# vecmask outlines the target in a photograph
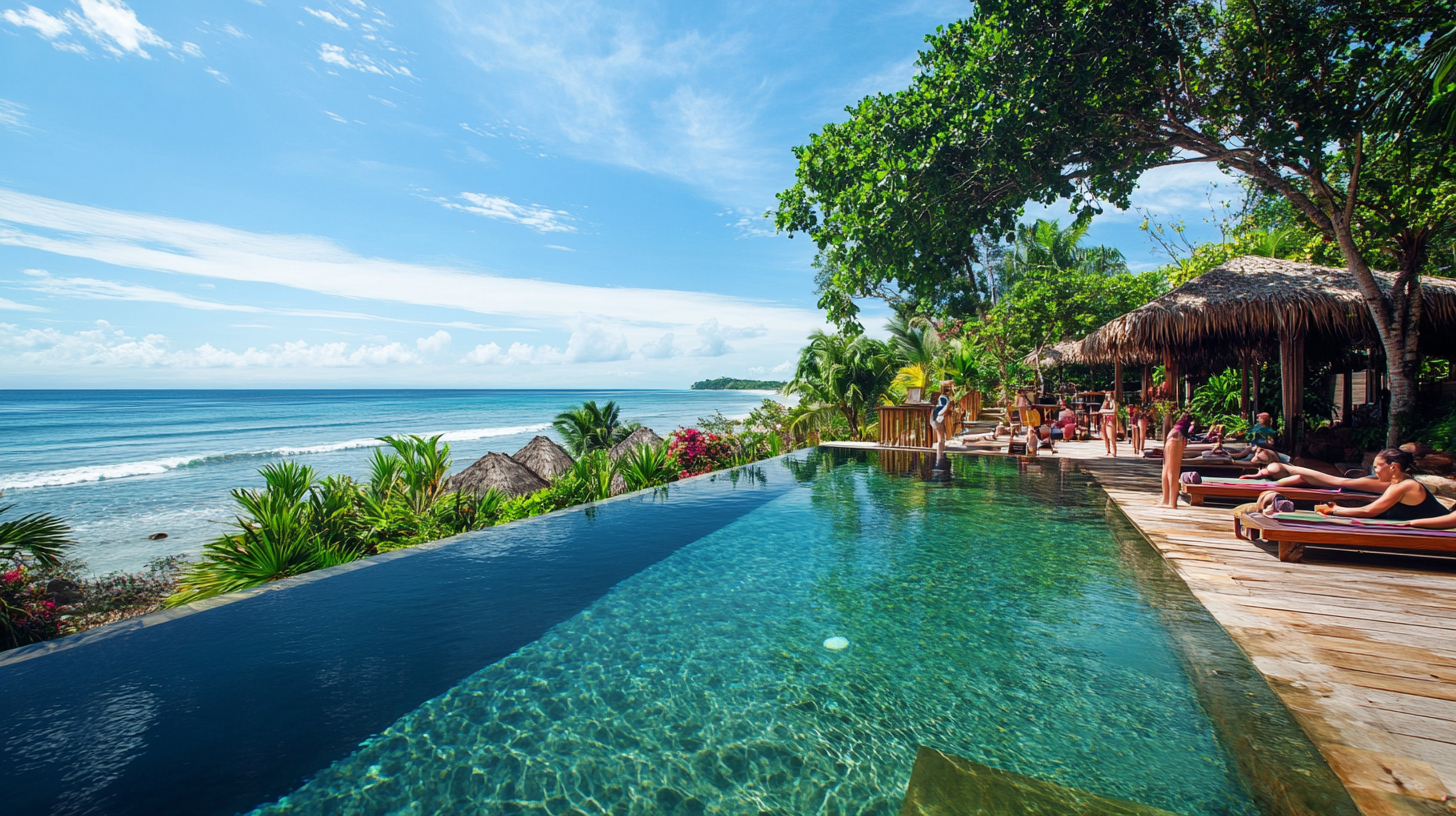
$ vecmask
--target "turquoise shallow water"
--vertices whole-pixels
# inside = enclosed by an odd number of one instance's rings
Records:
[[[1102,491],[1062,462],[1018,468],[1014,460],[956,458],[953,470],[923,472],[905,460],[822,452],[762,466],[792,469],[803,485],[637,574],[541,638],[429,701],[262,813],[661,813],[897,813],[917,747],[923,744],[1051,782],[1195,816],[1262,812],[1188,675],[1166,620],[1170,580],[1146,544],[1117,530]],[[1262,731],[1282,731],[1283,749],[1306,761],[1313,755],[1262,686],[1235,694],[1266,705]],[[822,643],[833,636],[850,640],[849,648],[831,652]],[[1251,673],[1243,666],[1222,666],[1230,676]]]

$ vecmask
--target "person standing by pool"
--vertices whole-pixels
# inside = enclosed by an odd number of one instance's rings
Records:
[[[1128,409],[1129,413],[1129,435],[1134,455],[1141,456],[1144,452],[1147,423],[1146,416],[1138,405],[1130,405]]]
[[[1117,457],[1118,431],[1117,402],[1110,394],[1101,408],[1101,432],[1107,456]]]
[[[1183,452],[1187,444],[1187,433],[1191,423],[1191,416],[1185,413],[1172,427],[1165,440],[1163,451],[1162,484],[1162,495],[1159,506],[1175,510],[1177,506]]]
[[[950,409],[950,401],[954,381],[946,380],[941,382],[940,392],[931,414],[930,422],[932,430],[935,436],[935,447],[937,458],[944,457],[947,438],[947,434],[945,421]]]

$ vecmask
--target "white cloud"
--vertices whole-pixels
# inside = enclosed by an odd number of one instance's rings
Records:
[[[689,291],[579,285],[510,277],[455,267],[406,263],[358,256],[329,240],[317,237],[252,233],[205,223],[83,206],[0,189],[0,246],[15,246],[72,257],[80,257],[129,268],[198,276],[207,279],[268,283],[333,296],[463,310],[481,314],[506,315],[515,320],[545,320],[580,326],[584,320],[686,331],[710,317],[725,326],[761,326],[777,343],[799,345],[809,329],[825,325],[819,313],[766,301]]]
[[[235,38],[240,39],[249,38],[246,34],[230,23],[223,26],[222,31]],[[257,5],[262,5],[262,3],[258,1]]]
[[[45,309],[34,305],[24,304],[9,300],[5,298],[0,298],[0,310],[24,311],[41,312],[48,311]]]
[[[757,376],[772,375],[786,375],[792,373],[796,366],[794,360],[787,360],[773,367],[751,367],[748,369],[749,373]]]
[[[339,123],[343,123],[347,124],[348,120],[341,116],[330,111],[325,110],[324,113],[332,119]]]
[[[211,75],[219,81],[225,84],[230,84],[228,77],[219,71],[209,67],[204,70],[205,72]]]
[[[643,344],[638,351],[644,357],[650,359],[666,359],[683,353],[674,346],[675,335],[670,332],[665,334],[657,340]]]
[[[408,68],[401,64],[392,63],[385,59],[372,57],[360,51],[347,51],[344,47],[327,43],[320,44],[318,55],[322,62],[344,68],[384,76],[397,75],[415,78]]]
[[[69,9],[64,14],[65,18],[79,30],[107,50],[116,55],[133,54],[150,60],[150,55],[142,46],[170,48],[169,44],[153,30],[139,21],[134,11],[125,3],[120,0],[76,0],[81,10],[81,15]]]
[[[422,338],[417,338],[416,343],[417,349],[424,353],[431,354],[440,352],[446,349],[449,345],[452,339],[451,335],[443,330],[439,330],[433,336]]]
[[[304,11],[319,19],[346,30],[350,28],[348,23],[328,11],[317,10],[309,7],[303,7]]]
[[[734,351],[733,347],[728,344],[729,340],[752,338],[766,334],[767,330],[761,326],[748,327],[744,328],[722,325],[715,317],[700,325],[696,330],[703,343],[691,352],[692,356],[709,357],[717,357]]]
[[[44,11],[28,4],[24,11],[6,10],[0,13],[0,17],[16,27],[27,27],[35,29],[39,36],[48,40],[53,40],[71,30],[69,24],[63,19],[49,15]]]
[[[461,205],[444,198],[434,199],[444,207],[528,227],[541,233],[560,232],[576,232],[576,227],[562,222],[572,220],[566,212],[532,205],[516,204],[507,198],[478,193],[463,192],[458,197],[470,203]]]
[[[66,334],[54,329],[23,329],[12,324],[0,323],[0,346],[7,349],[10,362],[19,367],[46,367],[88,365],[112,367],[219,368],[326,368],[380,366],[420,362],[419,355],[397,342],[377,345],[361,344],[354,347],[345,342],[311,344],[302,340],[270,345],[262,349],[251,347],[242,352],[220,349],[205,343],[193,349],[172,351],[165,335],[152,334],[136,338],[102,320],[92,329]]]
[[[551,365],[597,363],[624,360],[631,357],[628,341],[624,334],[596,325],[586,325],[571,334],[565,352],[549,345],[532,345],[518,342],[505,349],[494,343],[478,345],[462,359],[462,363],[478,365]]]
[[[558,245],[545,245],[545,248],[561,251],[572,252],[576,252],[576,250],[572,248],[564,246]]]
[[[13,131],[23,133],[29,131],[29,126],[27,122],[27,108],[23,105],[0,98],[0,125]]]
[[[189,42],[183,42],[181,46],[182,51],[189,56],[196,58],[202,58],[204,55],[201,49],[197,44]]]

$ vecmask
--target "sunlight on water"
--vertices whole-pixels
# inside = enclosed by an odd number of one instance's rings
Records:
[[[1129,543],[1111,534],[1104,495],[1079,474],[1060,471],[1022,472],[1002,461],[962,460],[938,482],[888,474],[865,463],[814,455],[793,465],[812,481],[619,584],[611,593],[536,641],[424,705],[263,813],[896,813],[918,745],[925,744],[995,767],[1192,816],[1258,813],[1169,645],[1169,636],[1127,564]]]

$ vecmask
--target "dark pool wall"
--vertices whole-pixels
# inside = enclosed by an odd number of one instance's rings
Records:
[[[621,581],[791,489],[794,481],[782,467],[766,473],[753,468],[673,485],[669,502],[647,494],[459,537],[445,546],[248,598],[153,626],[133,627],[22,660],[0,655],[0,790],[5,814],[232,814],[282,795],[406,713],[571,617]]]

